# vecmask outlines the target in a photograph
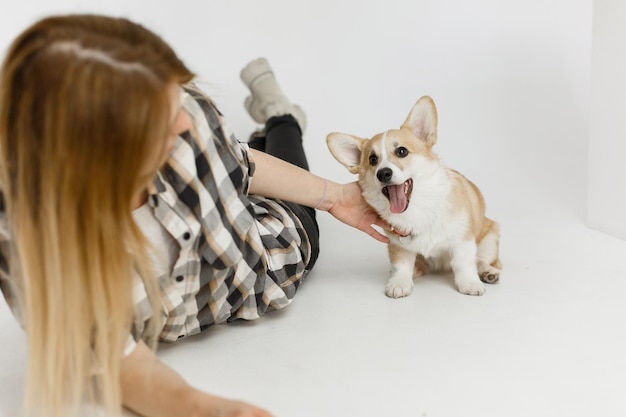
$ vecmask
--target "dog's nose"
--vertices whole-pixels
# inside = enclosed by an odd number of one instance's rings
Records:
[[[393,171],[389,168],[381,168],[381,169],[377,171],[376,175],[378,179],[380,182],[385,184],[391,181],[392,175],[393,175]]]

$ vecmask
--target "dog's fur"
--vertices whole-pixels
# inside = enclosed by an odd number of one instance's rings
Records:
[[[481,295],[486,291],[482,282],[492,283],[498,281],[500,273],[498,224],[486,217],[484,199],[477,187],[458,172],[444,166],[432,149],[437,139],[437,111],[432,98],[425,96],[417,101],[400,128],[386,131],[368,139],[340,133],[330,133],[326,140],[332,155],[353,174],[357,174],[364,198],[397,232],[387,232],[390,239],[388,249],[391,266],[390,275],[385,291],[388,296],[396,298],[409,295],[413,286],[413,278],[431,271],[451,269],[459,292],[470,295]]]

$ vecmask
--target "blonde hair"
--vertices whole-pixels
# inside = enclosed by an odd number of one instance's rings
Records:
[[[157,285],[145,266],[145,239],[132,219],[131,199],[146,182],[143,160],[162,150],[169,131],[171,101],[167,92],[167,85],[191,81],[193,75],[163,40],[143,27],[125,19],[88,15],[70,15],[44,18],[24,31],[12,44],[5,58],[0,75],[0,189],[4,197],[13,245],[10,264],[28,339],[28,372],[25,399],[26,411],[44,415],[74,415],[85,398],[100,404],[111,414],[119,413],[121,405],[119,381],[123,348],[130,334],[133,314],[132,280],[139,270],[154,307],[158,308]],[[151,338],[160,325],[153,320]],[[159,310],[154,310],[153,319],[159,318]]]

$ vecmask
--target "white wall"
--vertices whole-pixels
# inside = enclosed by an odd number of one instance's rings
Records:
[[[619,0],[595,0],[593,6],[592,104],[590,123],[589,166],[587,217],[589,225],[600,230],[626,239],[626,14],[626,3]]]
[[[240,138],[245,138],[255,126],[241,106],[247,92],[238,77],[239,69],[249,60],[262,55],[269,57],[284,91],[308,113],[309,125],[305,139],[313,171],[337,180],[348,181],[353,179],[330,155],[324,141],[328,132],[341,131],[367,136],[401,124],[413,103],[422,95],[430,94],[438,105],[440,121],[438,151],[443,160],[475,181],[485,193],[490,214],[501,222],[506,236],[506,222],[584,222],[590,80],[592,0],[394,0],[364,3],[360,0],[232,0],[196,1],[60,0],[52,1],[13,2],[13,11],[0,14],[0,50],[4,50],[10,39],[34,19],[51,12],[100,12],[128,16],[151,27],[172,44],[206,84]]]

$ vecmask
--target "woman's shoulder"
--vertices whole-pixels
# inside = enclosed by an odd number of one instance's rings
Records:
[[[194,82],[189,82],[182,86],[183,90],[196,102],[205,113],[210,113],[214,114],[218,117],[222,117],[222,114],[219,110],[215,103],[205,91],[201,88]]]
[[[183,85],[183,89],[186,93],[183,97],[183,106],[192,118],[196,132],[201,136],[212,135],[215,142],[228,146],[233,146],[236,140],[231,133],[226,121],[216,105],[209,95],[195,83],[191,82]]]

